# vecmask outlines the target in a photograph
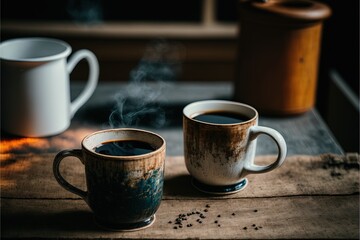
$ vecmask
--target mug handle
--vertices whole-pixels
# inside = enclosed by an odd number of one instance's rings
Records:
[[[252,162],[248,161],[250,162],[245,163],[244,169],[249,173],[263,173],[268,172],[280,166],[284,161],[286,157],[287,151],[287,146],[285,141],[282,135],[277,131],[273,129],[268,127],[258,126],[252,126],[249,131],[250,136],[249,139],[251,141],[255,140],[260,134],[265,134],[271,137],[277,145],[278,149],[278,155],[276,161],[268,165],[262,166],[257,165]]]
[[[82,150],[78,149],[73,149],[75,150],[65,150],[60,152],[55,156],[53,164],[53,173],[58,183],[65,189],[79,196],[86,201],[87,201],[87,192],[84,191],[72,185],[64,179],[60,173],[59,167],[61,162],[64,158],[72,156],[78,158],[84,165],[84,162],[82,154]]]
[[[76,52],[69,58],[67,65],[67,70],[69,74],[71,73],[80,60],[85,59],[88,61],[89,67],[89,77],[87,83],[85,87],[78,97],[71,103],[70,112],[71,119],[74,116],[77,111],[91,96],[95,90],[97,85],[99,74],[99,64],[95,54],[88,50],[84,49]]]

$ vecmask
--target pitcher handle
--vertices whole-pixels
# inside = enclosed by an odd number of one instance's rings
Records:
[[[85,87],[81,93],[79,95],[71,104],[70,110],[70,114],[71,118],[74,116],[77,111],[91,96],[95,90],[98,82],[99,72],[99,66],[98,61],[95,55],[95,54],[88,50],[84,49],[76,52],[70,57],[67,66],[67,70],[69,74],[71,73],[79,61],[83,59],[86,59],[89,65],[89,77]]]

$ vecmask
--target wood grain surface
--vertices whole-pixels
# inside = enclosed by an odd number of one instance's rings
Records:
[[[336,155],[302,156],[299,155],[288,157],[283,166],[269,173],[248,176],[249,184],[242,192],[225,196],[214,196],[200,193],[191,186],[191,178],[186,169],[183,157],[168,157],[166,161],[164,195],[162,203],[156,215],[156,222],[149,229],[133,232],[112,232],[101,229],[94,223],[91,211],[83,200],[61,188],[52,175],[52,163],[54,154],[43,154],[37,155],[26,154],[2,157],[0,172],[1,180],[1,238],[65,238],[95,239],[99,238],[110,239],[185,239],[189,238],[208,239],[281,239],[299,238],[304,239],[325,238],[359,239],[359,155],[340,156]],[[61,170],[68,181],[85,190],[84,170],[80,161],[74,158],[68,158],[62,163]],[[257,164],[263,164],[274,160],[274,155],[256,157]],[[186,220],[182,220],[182,228],[175,224],[179,214],[186,214]],[[206,218],[199,218],[201,213]]]

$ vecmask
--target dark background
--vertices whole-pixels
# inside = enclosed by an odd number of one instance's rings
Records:
[[[11,21],[59,22],[67,22],[93,24],[100,24],[110,22],[138,22],[179,23],[200,24],[202,0],[182,1],[168,1],[164,0],[152,1],[133,0],[129,1],[101,0],[52,0],[34,0],[30,1],[10,0],[1,0],[1,18],[2,24]],[[324,22],[318,82],[316,107],[325,120],[335,132],[335,136],[341,133],[346,140],[348,133],[338,126],[350,124],[348,120],[342,122],[330,120],[329,114],[336,115],[332,110],[345,107],[331,105],[340,101],[331,99],[331,79],[328,73],[334,69],[339,73],[342,79],[359,98],[359,0],[320,0],[324,3],[329,5],[332,10],[332,16]],[[234,81],[235,77],[236,46],[237,42],[236,38],[224,38],[213,39],[180,38],[171,40],[182,43],[188,50],[188,57],[182,61],[182,73],[178,81]],[[69,42],[76,49],[86,47],[95,52],[102,63],[100,81],[107,81],[113,79],[119,79],[128,80],[130,71],[137,65],[144,47],[151,39],[140,39],[128,38],[116,39],[97,37],[92,36],[88,38],[72,36],[59,36],[50,34],[49,36],[61,38]],[[237,0],[220,1],[216,0],[216,20],[221,23],[230,23],[237,24]],[[352,119],[352,127],[348,131],[352,134],[350,148],[344,147],[348,151],[359,151],[359,116],[357,111],[348,113],[339,113],[339,118]],[[137,49],[139,45],[142,50],[130,60],[127,55],[121,56],[106,55],[98,46],[103,45],[116,44],[131,47]],[[1,39],[4,40],[9,38],[27,36],[29,33],[3,31],[1,28]],[[219,49],[219,55],[208,55],[208,52],[215,50]],[[77,79],[83,78],[81,73],[75,73]],[[117,67],[120,61],[122,68]],[[335,125],[334,129],[331,125]]]

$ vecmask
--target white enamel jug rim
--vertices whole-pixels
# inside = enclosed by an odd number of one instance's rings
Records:
[[[2,60],[13,61],[42,62],[47,61],[51,61],[63,58],[69,56],[72,50],[70,45],[63,41],[57,39],[40,37],[31,37],[25,38],[11,39],[4,41],[0,44],[0,57]]]

